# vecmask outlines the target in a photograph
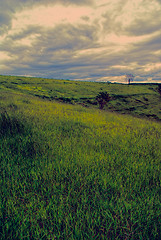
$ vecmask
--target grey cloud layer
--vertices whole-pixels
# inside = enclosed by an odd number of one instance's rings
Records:
[[[43,28],[35,26],[28,26],[24,31],[14,35],[6,40],[1,44],[1,48],[8,53],[13,56],[18,54],[18,58],[13,62],[8,60],[8,64],[14,69],[16,65],[18,66],[23,63],[26,68],[30,68],[33,72],[35,69],[40,72],[40,73],[48,69],[52,69],[53,73],[55,70],[53,69],[61,69],[61,72],[66,71],[70,68],[75,66],[80,67],[86,66],[87,62],[83,63],[82,58],[81,61],[75,59],[76,52],[81,49],[81,50],[96,47],[96,43],[97,41],[95,32],[96,30],[95,26],[82,25],[78,27],[71,25],[67,24],[63,24],[57,26],[54,28],[47,31]],[[20,46],[16,44],[16,40],[20,40],[34,32],[40,34],[35,41],[32,46]],[[88,58],[88,65],[90,62]]]
[[[10,69],[6,74],[22,75],[27,74],[37,76],[61,78],[98,80],[105,76],[125,75],[128,71],[135,75],[139,75],[136,81],[142,81],[152,73],[155,79],[161,79],[161,71],[155,68],[149,72],[143,72],[146,65],[150,63],[156,63],[161,62],[161,40],[161,32],[160,28],[161,24],[161,18],[158,10],[152,11],[148,14],[144,16],[136,17],[129,25],[125,26],[116,19],[123,10],[128,0],[118,1],[119,5],[113,6],[114,12],[106,10],[102,15],[101,27],[97,23],[97,21],[90,23],[88,16],[84,16],[85,24],[59,24],[49,29],[39,26],[31,25],[25,26],[20,32],[8,35],[0,45],[0,50],[6,52],[12,59],[4,61]],[[0,1],[0,11],[4,14],[0,14],[1,32],[3,35],[11,26],[11,21],[16,11],[19,11],[23,8],[37,4],[49,4],[59,2],[63,4],[92,5],[93,1],[83,0],[85,1],[65,0],[54,1],[48,0],[39,0],[41,1],[26,0],[20,1],[16,0]],[[151,36],[143,41],[131,43],[127,44],[126,48],[115,51],[117,47],[114,43],[110,43],[109,50],[104,50],[104,45],[99,40],[99,36],[102,28],[103,34],[116,33],[119,35],[134,36],[143,36],[157,32],[157,34]],[[35,35],[35,38],[31,45],[19,44],[22,39]],[[143,2],[147,5],[147,0]]]

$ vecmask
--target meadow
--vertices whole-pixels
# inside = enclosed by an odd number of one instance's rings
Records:
[[[34,96],[51,101],[55,100],[59,102],[74,104],[78,104],[82,105],[86,107],[98,108],[96,100],[96,96],[99,92],[103,92],[107,91],[111,97],[111,101],[105,107],[106,110],[113,112],[118,112],[124,114],[128,114],[139,117],[143,118],[159,120],[160,122],[161,118],[160,97],[158,90],[158,84],[136,84],[126,85],[116,84],[97,82],[85,82],[75,81],[50,79],[36,78],[9,76],[0,76],[0,89],[8,89]]]
[[[132,239],[144,239],[155,240],[160,239],[161,213],[161,204],[160,200],[161,190],[160,182],[161,178],[160,170],[161,162],[161,110],[160,105],[161,99],[157,89],[158,85],[127,85],[85,82],[77,82],[66,80],[61,80],[4,76],[0,76],[0,145],[1,175],[0,225],[0,239],[4,240],[35,239],[121,239],[125,240]],[[101,91],[107,91],[113,99],[106,106],[104,110],[99,110],[95,97]]]

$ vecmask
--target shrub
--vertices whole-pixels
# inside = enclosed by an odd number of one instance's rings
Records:
[[[107,92],[100,92],[96,97],[96,101],[97,101],[99,105],[99,109],[103,109],[107,102],[109,102],[111,98]]]

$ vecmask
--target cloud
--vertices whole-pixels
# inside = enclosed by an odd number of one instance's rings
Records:
[[[72,25],[68,24],[62,24],[46,31],[46,29],[34,26],[29,26],[21,32],[10,37],[8,37],[7,41],[3,41],[2,47],[4,51],[8,52],[12,57],[11,61],[7,61],[12,69],[15,68],[15,65],[20,66],[24,63],[25,68],[35,69],[40,72],[50,69],[50,71],[56,71],[53,69],[61,69],[61,71],[66,71],[70,68],[74,66],[81,66],[86,65],[76,60],[77,51],[90,48],[96,46],[97,38],[95,32],[95,26],[89,25],[80,25],[76,27]],[[26,39],[26,37],[33,39],[32,43],[28,46],[23,44],[22,39]]]
[[[28,5],[32,6],[30,5],[38,5],[42,4],[40,5],[53,4],[51,5],[55,4],[68,5],[89,5],[93,4],[94,1],[92,0],[36,0],[38,1],[32,0],[22,0],[22,3],[28,6]]]
[[[161,6],[161,2],[156,0],[149,1],[147,0],[99,0],[99,2],[95,0],[81,0],[77,1],[73,0],[21,0],[1,0],[0,5],[0,19],[1,23],[0,30],[0,55],[1,59],[0,64],[2,71],[4,74],[41,76],[59,78],[92,80],[97,81],[105,81],[111,79],[122,82],[126,73],[132,73],[137,77],[138,81],[148,81],[161,78],[160,66],[161,50],[161,32],[160,28],[161,20],[160,14]]]
[[[161,15],[160,16],[161,9],[161,5],[156,1],[138,0],[132,1],[134,0],[128,1],[129,0],[121,1],[123,0],[118,0],[116,6],[114,5],[116,4],[111,4],[106,12],[102,15],[104,19],[103,26],[104,30],[106,33],[111,32],[115,32],[118,36],[122,35],[126,35],[141,36],[139,35],[149,34],[160,29]]]
[[[3,34],[7,32],[7,30],[11,29],[12,25],[12,21],[15,13],[18,13],[24,10],[27,10],[32,9],[39,6],[53,6],[57,4],[64,6],[74,5],[79,6],[89,6],[94,4],[93,0],[35,0],[20,0],[22,1],[16,0],[1,0],[0,3],[0,20],[1,24],[0,29],[0,34]]]

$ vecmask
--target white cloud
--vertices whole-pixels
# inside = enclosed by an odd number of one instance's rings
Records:
[[[19,31],[24,28],[24,26],[32,24],[42,26],[48,28],[54,27],[55,25],[65,23],[78,23],[83,21],[82,18],[84,15],[88,15],[87,16],[91,14],[91,10],[87,7],[65,6],[55,5],[57,6],[42,6],[36,7],[30,10],[26,9],[26,10],[16,13],[13,20],[12,21],[12,31],[18,32]]]
[[[149,72],[157,70],[161,70],[161,63],[160,62],[158,63],[150,63],[146,65],[144,70],[145,72]]]
[[[13,59],[12,58],[12,57],[8,55],[9,54],[3,51],[0,51],[0,62],[5,62],[5,61]]]
[[[109,82],[113,83],[116,82],[123,83],[127,83],[125,75],[121,75],[123,76],[111,76],[101,77],[96,80],[98,82]]]

